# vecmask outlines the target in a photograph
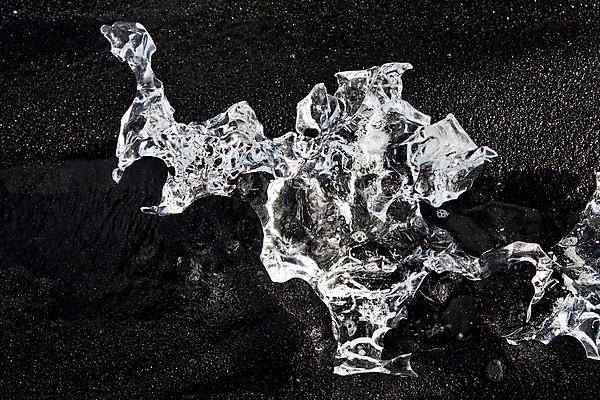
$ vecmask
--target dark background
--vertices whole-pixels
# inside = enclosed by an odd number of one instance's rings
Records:
[[[160,219],[139,213],[140,206],[157,204],[167,168],[155,160],[142,160],[130,169],[118,187],[109,179],[120,119],[134,97],[135,81],[127,66],[116,61],[99,31],[101,25],[123,19],[143,22],[158,46],[152,63],[181,122],[206,120],[238,100],[248,100],[271,137],[294,128],[295,105],[319,81],[335,91],[334,72],[398,61],[411,62],[415,69],[404,75],[404,98],[436,120],[453,112],[477,144],[490,146],[500,154],[461,201],[448,206],[454,213],[445,223],[472,254],[516,239],[541,242],[547,249],[567,231],[593,191],[593,172],[599,168],[600,8],[593,2],[383,2],[190,2],[4,1],[0,5],[0,369],[0,398],[317,398],[589,398],[598,394],[600,363],[586,359],[579,343],[564,337],[547,346],[535,342],[512,347],[501,337],[519,325],[532,292],[528,282],[532,271],[497,276],[480,285],[430,276],[422,291],[451,284],[453,294],[431,307],[416,299],[410,318],[415,325],[442,320],[465,337],[428,342],[412,341],[414,367],[420,378],[412,379],[374,375],[339,377],[330,373],[335,345],[326,308],[303,281],[273,284],[260,264],[261,227],[249,206],[230,198],[206,198],[195,203],[184,214]],[[503,377],[498,382],[486,367],[494,359],[503,364]]]

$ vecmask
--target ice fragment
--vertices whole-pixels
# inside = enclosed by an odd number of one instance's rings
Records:
[[[298,104],[295,130],[270,140],[247,102],[240,102],[205,122],[184,124],[176,121],[161,84],[151,69],[151,57],[156,48],[147,30],[139,23],[118,22],[101,30],[110,43],[112,53],[131,67],[137,80],[137,95],[122,119],[117,150],[118,166],[113,175],[117,182],[127,167],[142,157],[159,157],[170,169],[159,206],[145,207],[143,211],[163,215],[183,212],[195,199],[210,195],[238,196],[250,202],[260,218],[265,236],[260,258],[273,281],[280,282],[299,277],[310,284],[330,310],[334,335],[338,342],[334,371],[340,375],[374,372],[413,376],[409,353],[383,359],[384,335],[407,316],[407,307],[429,272],[453,272],[473,280],[484,279],[501,270],[507,271],[525,262],[535,266],[534,294],[525,319],[531,320],[532,306],[542,298],[556,271],[562,272],[569,294],[557,301],[553,311],[540,328],[530,327],[512,335],[510,341],[536,339],[547,342],[558,335],[571,335],[582,341],[589,357],[598,358],[599,319],[598,315],[600,195],[598,191],[584,212],[582,222],[559,245],[559,259],[545,253],[537,244],[518,242],[487,252],[477,259],[462,252],[449,233],[427,222],[420,213],[420,201],[438,207],[469,189],[481,167],[497,155],[491,148],[476,146],[452,114],[435,123],[402,99],[402,74],[413,67],[406,63],[391,63],[369,69],[336,73],[338,88],[332,96],[322,83],[317,85]],[[253,190],[252,176],[260,172],[271,178],[256,180],[265,190]],[[437,216],[447,218],[447,211],[439,209]]]

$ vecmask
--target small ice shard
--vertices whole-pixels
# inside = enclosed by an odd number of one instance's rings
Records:
[[[525,320],[530,322],[532,310],[532,306],[538,303],[544,295],[547,287],[553,283],[552,274],[556,265],[554,258],[545,253],[539,245],[534,243],[520,242],[514,242],[500,249],[489,250],[482,254],[479,262],[482,273],[482,278],[486,278],[499,271],[507,271],[524,262],[531,264],[535,267],[535,274],[531,280],[534,290],[534,294],[528,307]]]
[[[141,157],[157,157],[171,168],[158,206],[143,209],[160,215],[180,213],[196,199],[209,195],[238,196],[248,201],[260,218],[264,234],[261,259],[273,282],[299,278],[308,282],[330,310],[334,335],[338,342],[334,371],[342,375],[371,372],[413,376],[409,353],[384,358],[384,335],[407,316],[407,307],[428,273],[452,272],[473,280],[484,279],[498,271],[511,269],[526,261],[536,268],[532,305],[541,300],[559,264],[536,244],[519,242],[486,252],[479,259],[464,254],[448,232],[429,223],[421,216],[421,200],[438,207],[469,189],[482,166],[497,155],[491,148],[476,146],[452,115],[431,125],[430,118],[402,99],[402,74],[413,67],[405,63],[391,63],[369,69],[336,73],[338,88],[332,96],[322,83],[317,85],[298,103],[295,130],[269,140],[248,103],[240,102],[205,122],[184,124],[176,122],[160,81],[152,74],[151,57],[156,47],[142,24],[118,22],[102,28],[115,56],[129,64],[137,79],[137,95],[122,120],[117,151],[119,162],[114,174],[117,181],[126,168]],[[600,208],[596,203],[587,206],[585,218],[571,239],[565,239],[562,272],[570,279],[571,295],[557,304],[555,315],[548,317],[547,329],[536,331],[523,338],[550,339],[558,334],[580,335],[590,356],[598,356],[597,248],[589,242],[596,239]],[[526,319],[531,318],[531,304]]]
[[[582,344],[588,357],[593,359],[600,360],[599,348],[600,344],[600,173],[596,173],[596,189],[592,198],[585,208],[581,215],[580,220],[571,232],[562,239],[555,248],[556,258],[555,269],[562,274],[563,284],[566,289],[565,296],[557,299],[549,315],[545,317],[540,327],[527,329],[517,332],[509,337],[511,343],[516,343],[522,340],[539,340],[547,344],[556,337],[565,335],[574,337]]]

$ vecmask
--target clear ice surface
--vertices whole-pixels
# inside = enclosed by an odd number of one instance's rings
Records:
[[[598,306],[600,239],[600,190],[595,194],[574,231],[560,242],[554,254],[544,252],[537,244],[518,242],[485,252],[479,259],[463,253],[449,233],[427,222],[420,213],[420,201],[438,207],[469,189],[482,166],[497,155],[491,148],[476,146],[452,114],[435,123],[402,99],[402,74],[413,67],[406,63],[390,63],[364,70],[336,73],[338,88],[332,95],[319,83],[298,104],[295,130],[273,139],[267,138],[255,114],[246,102],[235,103],[224,112],[202,123],[177,123],[161,83],[151,69],[151,56],[157,47],[142,24],[119,22],[101,29],[117,58],[128,63],[137,79],[137,95],[122,119],[117,149],[118,165],[112,176],[117,182],[127,167],[142,157],[157,157],[170,168],[159,205],[141,209],[159,215],[182,213],[193,201],[208,195],[238,196],[248,201],[261,219],[264,235],[261,259],[272,280],[279,283],[297,277],[309,283],[330,310],[334,336],[338,342],[334,372],[342,375],[371,372],[413,376],[409,354],[383,359],[384,335],[407,316],[407,307],[428,273],[454,272],[473,280],[488,278],[496,271],[513,269],[525,261],[535,267],[534,292],[525,320],[531,320],[531,307],[542,298],[555,273],[561,273],[569,294],[557,300],[552,313],[544,318],[541,326],[526,325],[507,339],[512,342],[535,339],[548,342],[558,335],[572,335],[582,342],[589,357],[598,358],[599,322]],[[271,179],[259,181],[257,189],[252,179],[253,173],[267,173]]]

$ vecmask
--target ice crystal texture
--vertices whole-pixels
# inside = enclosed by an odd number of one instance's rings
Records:
[[[500,270],[507,270],[524,261],[535,265],[533,305],[541,299],[556,270],[564,273],[572,293],[558,302],[552,315],[547,317],[541,329],[529,327],[511,336],[512,341],[535,339],[548,341],[560,333],[575,336],[585,344],[588,355],[598,357],[598,288],[596,232],[600,208],[593,200],[584,213],[584,220],[569,237],[561,242],[562,262],[558,262],[535,244],[519,242],[484,253],[480,259],[463,253],[448,232],[428,223],[420,213],[420,201],[438,207],[469,189],[478,172],[496,153],[487,147],[477,147],[452,114],[435,123],[402,99],[402,74],[413,67],[407,63],[391,63],[369,69],[336,73],[338,88],[332,95],[319,83],[298,104],[295,130],[273,139],[267,138],[251,107],[244,101],[233,105],[227,111],[201,123],[184,124],[176,122],[161,83],[151,70],[151,57],[156,48],[145,28],[137,23],[118,22],[101,30],[111,44],[113,54],[132,68],[137,81],[137,95],[122,120],[117,151],[119,162],[113,176],[118,181],[126,168],[142,157],[159,157],[170,169],[159,206],[145,207],[143,211],[163,215],[183,212],[196,199],[210,195],[238,196],[248,201],[260,217],[264,234],[261,259],[272,280],[279,283],[297,277],[309,283],[330,310],[334,335],[338,342],[334,371],[341,375],[366,372],[415,375],[410,366],[410,353],[387,359],[383,357],[383,337],[407,316],[407,307],[428,272],[455,272],[473,280],[486,278]],[[269,179],[253,178],[267,174]],[[531,305],[526,318],[531,317]]]

